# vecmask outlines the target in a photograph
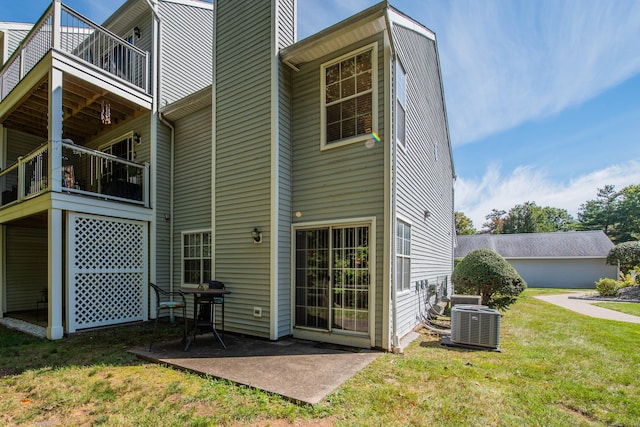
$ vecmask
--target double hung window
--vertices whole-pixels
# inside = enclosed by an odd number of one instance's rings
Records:
[[[407,223],[397,219],[396,236],[396,288],[398,292],[408,291],[410,289],[411,273],[411,226]]]
[[[182,235],[182,250],[183,284],[201,285],[205,280],[211,280],[212,260],[211,235],[210,231],[200,231],[196,232],[184,232]]]
[[[377,44],[374,43],[354,52],[322,65],[322,146],[326,147],[370,138],[370,134],[376,131],[376,113],[377,93],[375,85],[377,75],[376,66]]]

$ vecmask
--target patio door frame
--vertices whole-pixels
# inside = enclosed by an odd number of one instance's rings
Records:
[[[292,224],[291,243],[291,323],[291,334],[296,338],[366,348],[375,347],[376,302],[377,273],[376,252],[377,245],[376,234],[376,217],[371,217],[333,220],[298,223]],[[297,231],[325,228],[346,228],[350,227],[369,227],[369,279],[368,302],[368,334],[336,329],[326,330],[300,326],[296,326],[296,235]],[[332,308],[328,307],[330,313]]]

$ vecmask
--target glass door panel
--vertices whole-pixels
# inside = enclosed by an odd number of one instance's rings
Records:
[[[337,228],[332,229],[333,245],[332,254],[334,279],[332,288],[333,302],[332,309],[333,329],[360,332],[364,333],[368,332],[369,267],[368,250],[369,227],[359,227]]]
[[[296,235],[296,304],[296,326],[330,330],[340,330],[367,333],[369,325],[368,308],[370,279],[369,270],[369,226],[339,227],[305,230],[297,230]]]
[[[296,326],[310,327],[327,330],[329,323],[329,285],[330,279],[329,266],[329,234],[328,229],[320,229],[316,230],[304,230],[296,232]]]

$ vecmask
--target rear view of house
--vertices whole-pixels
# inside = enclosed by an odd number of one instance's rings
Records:
[[[140,71],[133,72],[129,53],[114,66],[124,76],[148,75],[151,89],[130,87],[116,99],[131,98],[130,116],[112,115],[119,103],[97,91],[84,102],[103,114],[110,105],[112,121],[127,130],[131,142],[113,146],[113,125],[98,124],[91,135],[73,135],[74,143],[61,142],[63,149],[105,159],[142,170],[140,174],[119,176],[123,192],[93,199],[83,188],[59,189],[60,197],[86,196],[69,199],[53,228],[40,227],[41,240],[47,229],[67,251],[60,259],[49,250],[50,265],[62,265],[60,273],[48,274],[49,325],[71,333],[75,328],[68,315],[73,304],[80,310],[87,302],[74,303],[75,243],[62,244],[72,236],[80,205],[119,202],[87,210],[88,228],[100,230],[104,221],[140,226],[140,251],[125,257],[140,261],[136,284],[125,299],[140,311],[122,321],[148,319],[148,295],[143,283],[149,278],[167,289],[197,285],[212,278],[223,282],[232,293],[226,298],[225,327],[229,331],[275,340],[286,336],[365,347],[401,350],[403,337],[417,326],[421,301],[416,284],[426,280],[448,287],[453,263],[453,165],[435,33],[383,2],[301,41],[296,41],[296,1],[288,0],[245,2],[221,0],[211,4],[183,0],[162,0],[152,10],[142,1],[130,0],[107,22],[124,33],[127,11],[139,10],[147,24],[128,22],[135,40],[137,27],[142,37],[152,33],[151,53]],[[116,224],[123,239],[86,239],[86,254],[99,250],[100,263],[90,264],[96,274],[132,274],[136,268],[109,264],[123,248],[114,244],[137,234]],[[211,30],[191,34],[192,44],[181,40],[174,29],[192,27],[195,18],[209,21]],[[104,293],[100,306],[113,308],[110,295],[123,281],[117,278],[107,284],[91,279],[91,290],[100,282]],[[66,125],[43,141],[61,141],[69,137]],[[213,51],[208,81],[202,75],[208,65],[197,58]],[[194,43],[202,48],[182,61],[177,60]],[[3,312],[11,312],[16,302],[7,292]],[[42,190],[46,197],[58,197],[55,184]],[[20,218],[25,196],[11,204]],[[4,246],[7,258],[13,246],[7,236]],[[14,279],[6,278],[3,288],[10,290]],[[15,217],[6,217],[6,232]],[[64,170],[66,156],[62,156],[58,166]],[[24,298],[31,305],[33,293]],[[60,319],[50,316],[59,309]]]

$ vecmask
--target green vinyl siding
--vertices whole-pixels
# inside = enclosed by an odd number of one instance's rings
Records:
[[[212,202],[211,179],[212,170],[211,157],[212,108],[210,106],[193,113],[175,122],[175,162],[174,185],[174,210],[173,214],[174,228],[173,240],[174,248],[174,265],[173,278],[175,288],[183,284],[181,259],[181,233],[196,230],[207,230],[211,228],[211,210]]]
[[[384,38],[381,34],[316,61],[300,65],[300,71],[292,73],[292,150],[292,199],[293,223],[339,220],[354,218],[375,217],[377,221],[376,266],[377,277],[372,282],[376,292],[375,311],[375,346],[382,346],[382,322],[389,319],[382,319],[384,227],[384,147],[388,138],[384,128]],[[320,92],[321,64],[376,41],[378,42],[378,133],[383,141],[368,149],[364,142],[350,144],[322,151],[320,149]]]
[[[279,281],[278,286],[278,337],[289,335],[291,331],[291,232],[291,191],[292,187],[291,174],[291,95],[290,88],[291,70],[281,65],[280,71],[279,90],[280,106],[279,119],[280,145],[279,154],[280,158],[279,179],[278,231],[279,235],[278,256]]]
[[[205,7],[197,7],[177,2],[160,1],[159,6],[161,25],[162,50],[161,54],[160,87],[162,92],[159,97],[159,106],[167,105],[190,94],[210,85],[212,80],[212,52],[211,43],[213,35],[213,10]]]
[[[6,296],[6,311],[35,310],[37,301],[41,298],[42,291],[48,287],[48,245],[47,228],[28,228],[12,226],[6,226],[6,244],[6,280],[5,284]]]
[[[215,127],[216,131],[215,198],[215,249],[214,258],[216,279],[223,281],[232,292],[226,305],[225,325],[229,330],[265,337],[270,337],[270,266],[271,170],[271,35],[271,1],[237,2],[223,0],[216,2],[216,36]],[[256,226],[263,232],[263,244],[254,244],[250,232]],[[262,318],[252,316],[254,306],[262,308]]]
[[[169,264],[170,254],[170,223],[164,219],[165,214],[170,213],[170,182],[171,178],[170,171],[170,131],[158,121],[158,125],[156,151],[156,175],[155,180],[151,176],[151,181],[156,184],[152,188],[152,200],[156,213],[155,230],[156,242],[155,246],[156,250],[156,265],[155,263],[156,274],[155,279],[157,284],[167,289],[169,288],[170,268]]]
[[[400,336],[409,332],[415,325],[420,303],[415,288],[415,281],[445,276],[449,277],[452,269],[453,247],[453,169],[450,151],[440,73],[435,42],[415,32],[398,25],[393,25],[394,46],[406,73],[406,150],[398,146],[397,215],[411,223],[411,289],[398,295],[397,304]],[[425,220],[425,210],[430,213]]]

